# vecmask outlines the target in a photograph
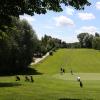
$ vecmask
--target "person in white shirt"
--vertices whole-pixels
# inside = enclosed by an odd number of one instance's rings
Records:
[[[80,77],[78,75],[77,80],[78,81],[80,82]]]

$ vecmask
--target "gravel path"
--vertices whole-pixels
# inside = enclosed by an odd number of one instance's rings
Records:
[[[35,58],[35,62],[32,62],[31,65],[34,65],[38,63],[44,59],[48,56],[49,56],[49,53],[48,53],[41,58]]]

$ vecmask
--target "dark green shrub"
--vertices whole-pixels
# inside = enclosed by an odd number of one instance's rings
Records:
[[[52,50],[51,52],[50,50],[49,55],[51,55],[52,57],[53,53]]]

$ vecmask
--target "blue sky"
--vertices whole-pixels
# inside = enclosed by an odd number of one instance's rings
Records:
[[[100,20],[99,22],[100,16],[100,0],[90,0],[90,1],[92,5],[90,6],[86,6],[84,10],[76,10],[73,8],[69,6],[70,7],[66,7],[62,5],[63,9],[63,12],[57,13],[58,12],[48,11],[46,14],[42,15],[44,14],[39,15],[35,14],[34,16],[30,16],[25,14],[22,16],[20,16],[20,19],[26,19],[32,26],[32,27],[35,31],[39,39],[46,34],[51,36],[57,38],[61,39],[63,41],[70,42],[70,43],[79,41],[77,39],[77,35],[82,32],[87,32],[94,35],[96,31],[97,32],[100,33]]]

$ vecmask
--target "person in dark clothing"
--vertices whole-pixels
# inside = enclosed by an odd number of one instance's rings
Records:
[[[82,89],[83,85],[82,81],[80,81],[80,82],[80,86]]]
[[[18,76],[16,76],[16,81],[20,81],[20,77]]]
[[[62,70],[62,66],[60,70],[62,73],[63,68]]]
[[[73,73],[72,68],[70,72],[71,72],[71,75],[73,75]]]
[[[65,73],[65,69],[63,69],[63,73]]]
[[[30,81],[29,77],[27,76],[25,76],[25,81]]]
[[[30,76],[31,80],[31,82],[34,82],[33,78],[34,77]]]

